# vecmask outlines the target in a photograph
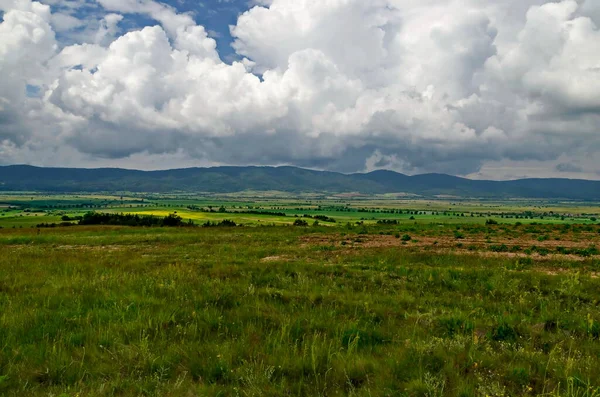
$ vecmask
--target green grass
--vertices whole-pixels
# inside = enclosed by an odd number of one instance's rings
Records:
[[[566,259],[521,259],[449,253],[434,253],[403,247],[350,248],[334,243],[342,234],[355,240],[385,233],[411,234],[413,240],[442,233],[437,225],[402,225],[395,227],[355,229],[271,227],[164,229],[74,227],[65,229],[0,229],[0,396],[211,396],[336,396],[429,396],[534,395],[599,396],[600,350],[599,280],[589,273],[600,270],[599,260],[593,257],[567,263]],[[331,239],[331,245],[308,243],[307,237]],[[550,227],[539,225],[535,231],[553,235]],[[467,224],[460,229],[467,237],[474,231]],[[507,228],[506,233],[526,234],[524,230]],[[453,236],[453,226],[442,231]],[[493,233],[502,233],[501,224]]]

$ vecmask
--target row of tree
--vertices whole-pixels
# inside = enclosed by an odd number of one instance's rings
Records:
[[[190,220],[186,222],[179,216],[175,214],[170,214],[164,217],[159,217],[151,215],[127,214],[88,212],[79,221],[79,225],[103,225],[126,226],[164,227],[192,227],[196,225]]]

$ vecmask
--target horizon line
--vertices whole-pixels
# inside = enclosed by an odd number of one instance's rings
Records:
[[[145,173],[192,170],[209,170],[223,168],[256,168],[273,169],[290,168],[308,171],[327,173],[331,173],[348,176],[357,175],[367,175],[378,172],[389,172],[411,178],[414,177],[434,175],[444,176],[472,181],[489,182],[505,182],[529,180],[564,180],[579,181],[600,182],[600,179],[595,179],[556,177],[524,177],[512,179],[475,179],[464,176],[435,172],[432,172],[412,175],[388,169],[378,169],[370,171],[360,171],[348,173],[321,169],[317,169],[288,165],[228,165],[204,166],[177,168],[170,168],[151,170],[147,170],[131,168],[113,167],[77,167],[55,166],[40,166],[28,164],[6,164],[0,166],[0,168],[17,167],[27,167],[41,169],[80,170],[115,170],[139,172]]]

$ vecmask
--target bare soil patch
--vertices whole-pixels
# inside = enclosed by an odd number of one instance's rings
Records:
[[[129,249],[135,249],[135,246],[127,245],[62,245],[54,248],[61,250],[79,250],[100,251],[119,251]]]
[[[289,258],[288,258],[284,256],[274,255],[276,256],[271,256],[265,257],[260,260],[262,262],[268,262],[285,261],[289,261]]]
[[[459,239],[454,236],[411,236],[411,240],[405,241],[395,236],[387,235],[313,235],[301,237],[301,246],[335,246],[345,250],[350,250],[364,248],[385,248],[396,247],[404,249],[414,249],[437,253],[447,253],[452,252],[464,254],[470,254],[491,257],[506,257],[523,258],[530,257],[542,260],[558,260],[583,261],[587,257],[571,254],[562,254],[555,251],[559,247],[584,250],[597,243],[592,238],[582,241],[562,240],[558,241],[554,240],[539,241],[523,236],[523,238],[509,238],[496,237],[489,239],[482,236],[465,236]],[[543,255],[537,252],[526,253],[522,251],[535,247],[539,250],[549,251]],[[497,252],[498,248],[504,246],[501,252]]]

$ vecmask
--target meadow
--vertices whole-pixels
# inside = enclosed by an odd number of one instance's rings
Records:
[[[595,204],[553,203],[498,203],[430,201],[395,202],[389,199],[367,200],[268,198],[164,198],[160,201],[137,197],[80,197],[73,203],[66,197],[13,196],[1,198],[0,248],[0,395],[13,396],[450,396],[600,396],[600,226],[594,219]],[[177,214],[197,221],[197,227],[157,228],[98,226],[36,227],[39,222],[60,222],[63,216],[74,217],[89,211]],[[200,227],[205,220],[233,219],[243,227]],[[285,216],[256,214],[249,211],[283,212]],[[318,222],[317,215],[334,217],[336,222]],[[297,219],[307,220],[307,226],[290,226]]]

